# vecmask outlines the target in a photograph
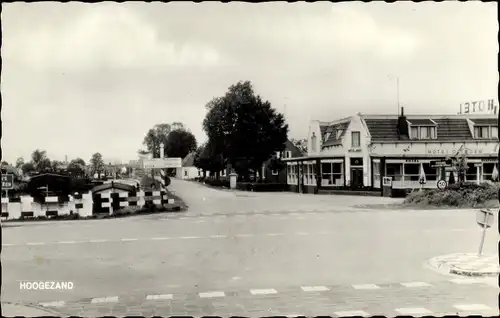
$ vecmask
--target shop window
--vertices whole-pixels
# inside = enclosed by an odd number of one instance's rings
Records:
[[[321,167],[322,185],[325,186],[336,186],[343,185],[343,165],[344,164],[340,163],[323,162],[322,164],[321,162]]]
[[[407,181],[418,181],[420,176],[420,164],[418,163],[405,163],[404,166],[404,180]]]
[[[351,148],[360,148],[360,132],[358,131],[352,131],[351,134]]]
[[[426,178],[427,181],[437,181],[439,172],[437,168],[432,168],[430,165],[430,163],[424,163],[422,164]]]
[[[483,181],[492,180],[493,171],[494,169],[495,163],[483,163]]]
[[[401,181],[402,177],[402,163],[387,163],[386,166],[386,175],[387,177],[391,177],[393,181]]]
[[[373,162],[373,168],[372,166],[373,176],[373,182],[372,186],[376,188],[380,188],[380,162]]]
[[[467,170],[466,169],[465,181],[468,182],[476,182],[477,180],[477,167],[472,164],[469,164]]]
[[[297,166],[295,165],[288,165],[287,168],[287,183],[290,184],[297,184],[297,174],[296,176],[297,170]]]

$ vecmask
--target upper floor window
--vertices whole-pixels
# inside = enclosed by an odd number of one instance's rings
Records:
[[[474,137],[478,139],[483,139],[498,138],[498,127],[496,126],[475,126],[474,129]]]
[[[282,158],[286,159],[287,158],[291,158],[291,151],[287,150],[283,152],[282,157]]]
[[[411,139],[436,139],[436,127],[432,126],[412,126],[410,131],[410,135]]]
[[[351,148],[360,148],[360,132],[358,131],[352,131],[351,134]]]

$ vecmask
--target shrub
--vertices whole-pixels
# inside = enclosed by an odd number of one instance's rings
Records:
[[[282,183],[273,183],[253,182],[238,182],[237,185],[237,189],[240,190],[246,191],[265,192],[274,192],[285,191],[286,189],[286,184]]]
[[[452,184],[446,190],[433,189],[414,192],[409,194],[404,201],[405,204],[414,205],[448,206],[457,207],[482,207],[489,204],[489,202],[498,200],[499,184],[484,183],[479,185],[470,183],[465,183],[463,184]]]
[[[217,179],[213,177],[209,177],[204,180],[204,183],[211,186],[216,187],[225,187],[229,188],[230,187],[229,180],[226,178],[221,177],[220,179]]]

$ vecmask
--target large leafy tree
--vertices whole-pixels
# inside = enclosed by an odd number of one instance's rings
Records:
[[[194,162],[194,166],[202,170],[204,178],[206,175],[206,171],[215,172],[217,176],[219,172],[224,168],[224,164],[223,159],[221,154],[216,152],[214,146],[209,141],[201,146],[197,148],[195,155]]]
[[[159,157],[160,151],[160,144],[162,143],[166,145],[168,135],[172,130],[172,125],[167,123],[164,123],[156,125],[147,132],[145,138],[144,136],[143,144],[146,148],[149,153],[153,154],[153,157]],[[177,122],[173,124],[178,124]]]
[[[16,163],[15,167],[18,169],[22,168],[22,167],[25,163],[24,158],[22,157],[20,157],[16,159]]]
[[[84,176],[85,172],[85,162],[84,160],[80,158],[76,158],[76,159],[71,160],[67,168],[68,172],[72,175],[80,177]]]
[[[90,164],[92,169],[92,173],[101,173],[104,168],[104,162],[102,156],[99,152],[93,154],[90,160]]]
[[[40,172],[45,171],[47,171],[51,169],[51,164],[50,160],[47,156],[47,154],[45,150],[36,149],[32,154],[31,156],[31,160],[36,170]]]
[[[24,175],[32,173],[36,171],[36,169],[33,163],[31,162],[26,162],[28,163],[24,163],[21,168],[23,172]]]
[[[187,156],[191,152],[197,150],[197,142],[195,136],[190,132],[182,128],[180,128],[171,131],[168,135],[165,146],[165,152],[168,157],[178,157],[183,158]]]
[[[270,103],[254,93],[253,88],[249,80],[232,85],[223,97],[214,98],[206,106],[208,111],[203,123],[203,127],[216,152],[222,155],[224,159],[234,167],[241,166],[242,161],[245,161],[245,170],[258,171],[264,162],[271,158],[275,152],[284,150],[286,139],[287,141],[288,126],[285,122],[283,115],[272,108]]]

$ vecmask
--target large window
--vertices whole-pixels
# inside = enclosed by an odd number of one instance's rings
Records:
[[[376,188],[380,188],[380,162],[373,162],[373,181],[372,186]]]
[[[492,138],[498,138],[498,128],[497,126],[493,126],[491,127],[492,133],[491,131]]]
[[[287,183],[290,184],[297,184],[297,165],[295,164],[291,165],[291,164],[287,166]]]
[[[495,163],[483,163],[483,181],[492,180],[493,171],[494,169]]]
[[[469,163],[466,172],[465,181],[472,182],[476,182],[477,180],[477,172],[478,168],[473,164]]]
[[[343,164],[340,162],[321,162],[321,166],[322,186],[336,186],[343,185],[344,181],[343,176]]]
[[[401,181],[402,179],[402,168],[403,164],[401,163],[387,163],[386,166],[386,175],[387,177],[391,177],[393,181]]]
[[[316,178],[315,171],[316,173],[315,165],[316,167],[315,163],[305,163],[303,167],[304,175],[304,184],[307,185],[316,185]]]
[[[404,180],[407,181],[418,181],[420,176],[420,164],[418,163],[405,163],[404,166]]]
[[[423,163],[422,165],[423,167],[426,179],[426,181],[437,181],[439,172],[437,168],[432,168],[430,165],[430,163]]]
[[[360,148],[360,132],[358,131],[352,131],[351,134],[351,148]]]
[[[436,139],[436,127],[434,126],[411,126],[410,135],[411,139]]]

